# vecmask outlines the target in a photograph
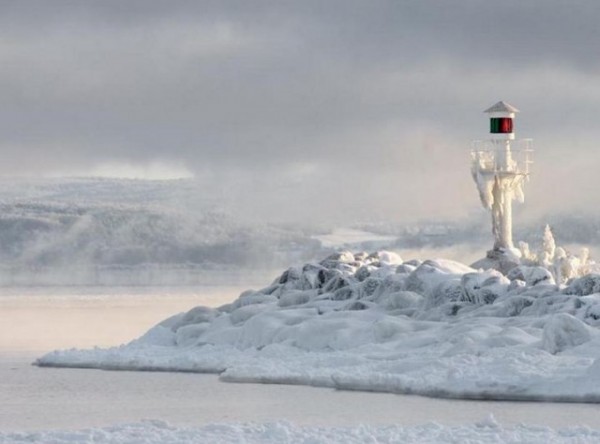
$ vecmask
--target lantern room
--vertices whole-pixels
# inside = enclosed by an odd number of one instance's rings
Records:
[[[520,111],[513,106],[503,101],[499,101],[494,105],[486,110],[484,112],[490,115],[490,133],[499,138],[508,139],[514,139],[514,131],[513,120],[516,113]]]
[[[494,134],[509,133],[513,133],[513,121],[511,118],[503,117],[498,118],[490,118],[490,133]]]

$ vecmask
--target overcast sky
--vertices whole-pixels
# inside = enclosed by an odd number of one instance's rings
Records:
[[[521,110],[516,123],[517,137],[533,137],[536,149],[534,174],[525,192],[530,215],[546,211],[554,205],[566,209],[596,208],[594,198],[600,186],[600,127],[600,4],[596,1],[322,1],[258,1],[0,0],[0,175],[147,174],[151,177],[189,175],[247,195],[248,207],[297,217],[309,210],[320,214],[363,217],[369,214],[397,219],[459,217],[478,211],[478,196],[469,174],[469,140],[485,137],[489,125],[483,110],[502,98]]]

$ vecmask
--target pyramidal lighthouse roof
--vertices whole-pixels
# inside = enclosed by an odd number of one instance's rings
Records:
[[[499,101],[491,107],[485,110],[484,113],[495,113],[499,112],[514,113],[518,113],[519,111],[518,109],[504,101]]]

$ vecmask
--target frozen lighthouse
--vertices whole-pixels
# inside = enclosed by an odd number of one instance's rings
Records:
[[[484,111],[490,118],[490,138],[486,140],[477,140],[472,143],[472,175],[478,189],[482,205],[491,211],[494,240],[493,250],[488,251],[487,258],[473,265],[493,267],[502,271],[511,267],[511,263],[517,262],[521,252],[514,248],[512,230],[512,207],[513,199],[523,203],[524,197],[523,185],[529,176],[529,169],[531,162],[531,139],[515,139],[514,128],[514,119],[519,110],[504,101],[500,101]]]

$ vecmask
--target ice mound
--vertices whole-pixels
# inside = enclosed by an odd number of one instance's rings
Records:
[[[566,313],[561,313],[551,317],[545,325],[543,332],[543,347],[551,353],[557,353],[571,347],[583,344],[591,339],[591,334],[585,324],[576,318]]]
[[[596,379],[595,361],[600,355],[600,275],[590,275],[572,280],[566,285],[556,285],[552,276],[545,267],[524,265],[513,268],[506,276],[495,270],[477,270],[450,260],[403,261],[397,254],[389,252],[353,253],[346,251],[329,256],[320,262],[289,268],[266,288],[244,292],[233,302],[217,308],[198,307],[163,321],[140,338],[122,346],[108,349],[54,351],[40,358],[36,364],[44,366],[87,367],[110,369],[215,372],[225,381],[302,384],[357,390],[381,391],[456,398],[600,402],[600,385],[590,382]]]
[[[599,271],[600,265],[590,259],[588,247],[582,248],[579,257],[567,252],[567,250],[557,245],[550,227],[546,225],[544,230],[540,247],[537,252],[532,251],[528,243],[519,241],[519,248],[499,248],[488,251],[486,257],[475,262],[472,267],[478,269],[495,269],[506,275],[519,275],[529,285],[532,281],[563,284],[573,279]]]

